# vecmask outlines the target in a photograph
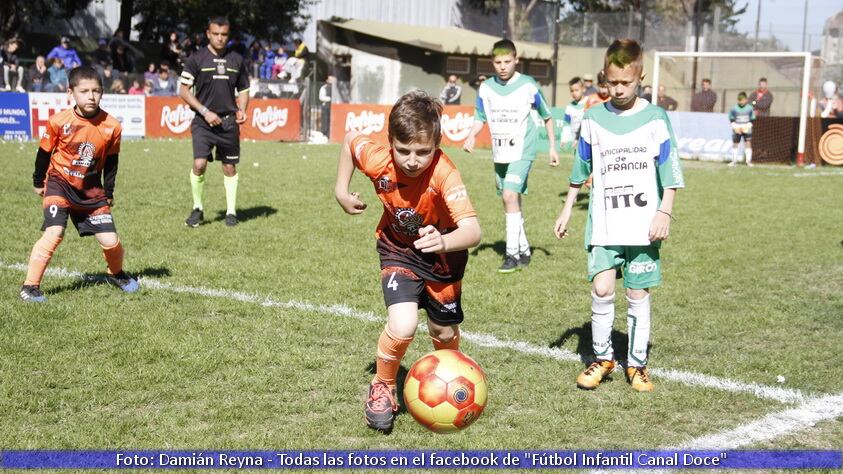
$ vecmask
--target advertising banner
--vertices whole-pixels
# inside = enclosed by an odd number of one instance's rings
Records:
[[[355,131],[371,136],[376,140],[386,144],[388,139],[388,118],[391,106],[387,105],[367,104],[333,104],[331,111],[331,141],[337,143],[342,141],[346,133]],[[445,106],[441,119],[442,137],[442,146],[460,147],[468,135],[474,123],[474,106]],[[476,139],[476,147],[487,148],[491,146],[491,142],[488,129],[484,128]]]
[[[732,144],[732,129],[727,114],[723,113],[688,112],[676,112],[670,111],[668,115],[676,137],[679,156],[686,159],[697,159],[707,161],[725,161],[730,159]]]
[[[190,137],[190,125],[196,113],[180,99],[177,97],[170,97],[152,96],[146,98],[146,106],[145,110],[146,124],[146,137],[176,137],[183,138]]]
[[[286,99],[255,99],[251,100],[247,109],[247,120],[241,129],[241,138],[260,140],[279,141],[296,141],[300,139],[301,123],[301,105],[298,100]]]
[[[241,138],[248,139],[275,141],[291,141],[300,139],[301,119],[300,104],[297,100],[283,99],[252,99],[249,104],[246,123],[241,126]],[[190,131],[191,123],[196,113],[178,97],[153,97],[146,97],[146,115],[147,137],[168,137],[187,138],[191,136]]]
[[[104,94],[100,103],[101,108],[121,122],[123,129],[122,137],[143,137],[145,133],[145,124],[144,111],[145,95],[130,95]],[[38,138],[44,133],[49,117],[56,113],[69,108],[73,106],[73,102],[69,94],[59,93],[28,93],[31,122],[32,138]]]
[[[122,134],[123,138],[137,138],[145,136],[145,100],[147,98],[143,95],[132,95],[104,94],[100,104],[101,108],[114,117],[121,123],[123,129]]]
[[[27,94],[13,93],[0,94],[0,139],[5,140],[29,140],[31,129],[29,117],[29,100]]]

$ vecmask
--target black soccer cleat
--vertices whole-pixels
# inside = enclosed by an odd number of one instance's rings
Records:
[[[186,220],[184,225],[195,228],[200,225],[204,218],[204,212],[200,209],[196,208],[191,212],[190,216]]]
[[[519,259],[517,255],[508,255],[507,253],[501,266],[497,272],[506,274],[511,273],[520,270]]]
[[[364,409],[366,424],[373,429],[388,432],[392,429],[394,421],[395,413],[398,408],[395,398],[395,392],[382,382],[373,382],[370,386],[369,395]]]
[[[38,285],[22,285],[19,295],[20,299],[25,302],[41,303],[46,301],[46,298]]]
[[[239,220],[235,214],[226,214],[224,221],[226,226],[231,227],[237,226],[239,224]]]
[[[523,268],[528,267],[531,261],[531,254],[521,252],[519,256],[518,261],[518,266]]]

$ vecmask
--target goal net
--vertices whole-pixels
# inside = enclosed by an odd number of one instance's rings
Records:
[[[730,160],[733,144],[733,132],[729,117],[730,110],[738,104],[738,94],[744,92],[747,96],[747,101],[755,110],[756,118],[751,131],[752,163],[804,163],[804,157],[809,104],[811,53],[655,52],[652,77],[653,102],[669,110],[681,158],[720,161]],[[739,146],[741,153],[745,145],[742,140]],[[766,80],[766,91],[763,88],[762,80]]]

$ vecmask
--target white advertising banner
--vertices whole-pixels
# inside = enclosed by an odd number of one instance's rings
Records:
[[[114,117],[120,122],[123,128],[123,137],[145,137],[145,95],[130,95],[104,94],[100,104],[101,108]],[[32,129],[32,137],[37,139],[44,133],[49,117],[60,111],[70,108],[74,103],[68,94],[60,93],[29,93],[29,100]]]

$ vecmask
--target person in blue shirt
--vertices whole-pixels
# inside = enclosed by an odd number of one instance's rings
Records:
[[[70,39],[66,36],[61,36],[60,45],[53,48],[48,54],[46,58],[48,62],[54,58],[57,58],[61,59],[64,65],[65,69],[69,70],[81,65],[83,64],[75,49],[70,46]]]

